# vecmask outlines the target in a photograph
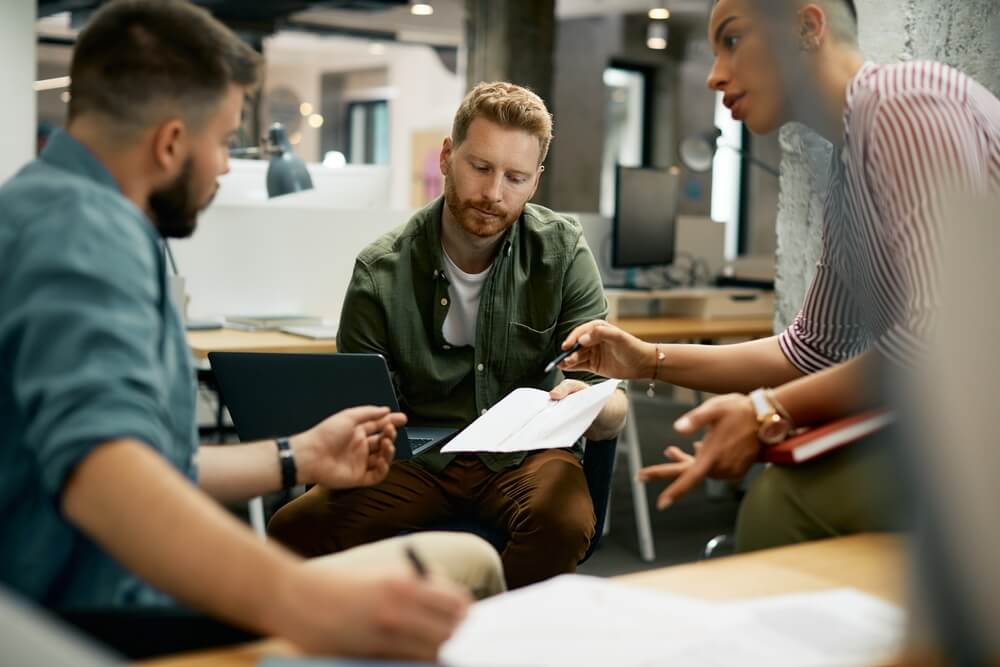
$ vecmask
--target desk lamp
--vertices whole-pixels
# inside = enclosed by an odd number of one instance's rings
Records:
[[[268,195],[271,198],[300,191],[313,189],[313,183],[303,160],[293,154],[285,128],[279,123],[273,123],[269,130],[269,141],[274,151],[270,159],[266,178]]]
[[[780,174],[776,168],[750,155],[741,149],[727,144],[718,144],[718,140],[722,135],[722,131],[716,127],[686,138],[680,145],[680,154],[681,160],[687,168],[695,172],[706,172],[711,168],[715,154],[718,148],[727,148],[736,152],[751,163],[777,178]]]
[[[313,184],[304,161],[294,155],[284,126],[276,121],[269,129],[267,141],[262,141],[262,146],[237,148],[230,149],[229,153],[231,157],[257,157],[270,156],[266,179],[268,197],[272,198],[296,192],[313,189]]]

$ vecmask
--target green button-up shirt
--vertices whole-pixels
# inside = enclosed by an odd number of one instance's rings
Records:
[[[443,336],[442,327],[450,305],[441,238],[442,197],[417,212],[406,225],[379,238],[359,254],[343,307],[337,341],[339,352],[383,354],[391,368],[402,407],[415,424],[464,427],[518,386],[550,390],[565,378],[559,368],[545,374],[544,367],[558,353],[560,343],[577,325],[607,316],[607,304],[598,269],[578,222],[531,203],[504,237],[482,289],[474,346],[453,347]],[[527,454],[481,454],[481,460],[495,472],[521,463]],[[454,457],[433,449],[415,460],[432,471],[441,471]],[[604,379],[594,374],[571,374],[592,384]]]
[[[145,215],[121,194],[113,177],[85,147],[65,133],[55,134],[41,155],[0,188],[0,522],[0,583],[42,604],[86,607],[167,602],[167,598],[136,579],[63,517],[60,508],[64,484],[72,471],[99,443],[118,438],[134,438],[147,444],[193,481],[196,475],[192,460],[197,447],[194,378],[182,324],[169,298],[158,233]]]

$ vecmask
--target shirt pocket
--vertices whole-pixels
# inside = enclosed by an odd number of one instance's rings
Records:
[[[547,376],[556,372],[546,374],[543,369],[557,354],[555,334],[558,321],[542,329],[537,328],[525,323],[513,321],[508,326],[508,340],[504,378],[508,384],[508,390],[518,387],[529,386],[548,389],[551,382],[546,382]]]

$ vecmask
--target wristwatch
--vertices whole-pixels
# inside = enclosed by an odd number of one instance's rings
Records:
[[[793,424],[786,413],[772,399],[768,390],[763,387],[750,392],[750,398],[755,412],[758,425],[757,437],[760,442],[767,446],[778,444],[786,439],[793,428]]]

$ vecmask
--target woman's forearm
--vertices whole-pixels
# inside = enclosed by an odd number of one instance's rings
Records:
[[[762,386],[776,387],[802,377],[802,373],[790,363],[779,347],[778,338],[774,337],[727,345],[698,345],[664,344],[657,346],[664,354],[656,377],[662,381],[692,389],[714,393],[747,392]]]

